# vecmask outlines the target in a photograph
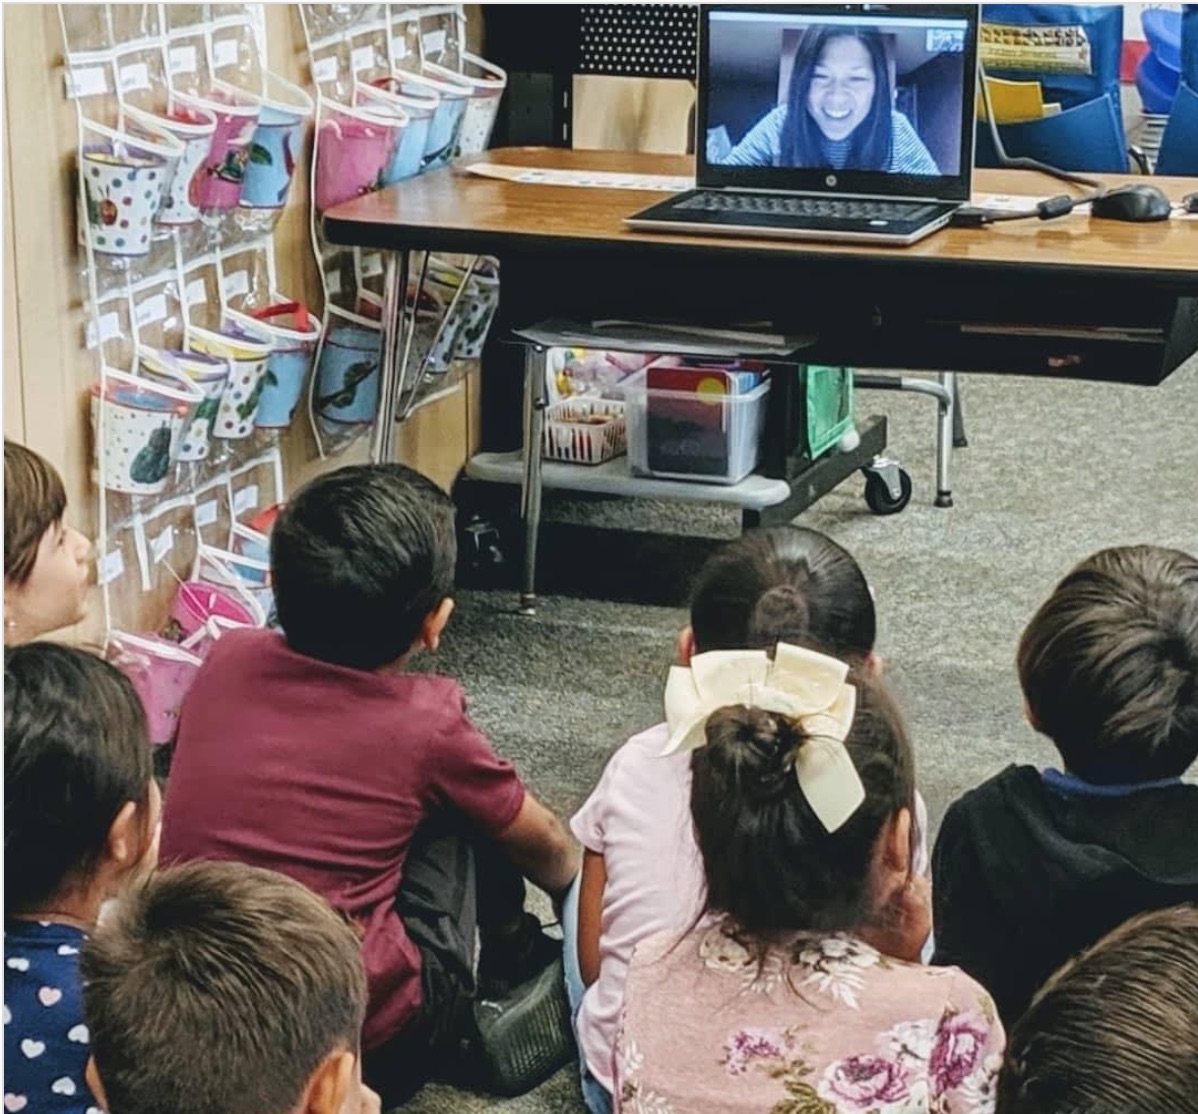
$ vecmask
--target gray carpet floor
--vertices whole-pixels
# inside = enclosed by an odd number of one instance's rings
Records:
[[[984,375],[964,378],[962,395],[970,447],[953,453],[954,509],[934,509],[933,403],[908,394],[858,392],[857,416],[884,412],[890,416],[890,450],[912,474],[916,493],[904,513],[879,519],[868,512],[857,475],[799,519],[833,536],[856,556],[876,591],[880,625],[878,645],[907,716],[934,828],[955,796],[1013,761],[1050,763],[1054,752],[1026,726],[1013,661],[1020,630],[1055,583],[1074,563],[1106,545],[1148,542],[1198,551],[1198,364],[1197,357],[1155,389]],[[568,594],[545,596],[535,619],[515,615],[510,590],[464,590],[434,667],[461,680],[471,697],[473,716],[541,798],[566,817],[585,799],[611,753],[629,734],[661,720],[661,687],[685,613],[682,607],[588,599],[590,549],[580,544],[568,555],[574,568],[552,570],[554,583],[573,584]],[[737,515],[703,506],[610,500],[584,503],[549,497],[545,514],[557,520],[709,538],[736,536]],[[565,1069],[529,1095],[505,1102],[432,1083],[406,1109],[427,1114],[488,1110],[513,1114],[558,1114],[583,1111],[574,1073]],[[549,916],[543,895],[532,895],[534,907]]]

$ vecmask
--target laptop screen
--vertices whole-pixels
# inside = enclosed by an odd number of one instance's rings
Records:
[[[699,185],[879,196],[915,196],[957,201],[968,199],[971,175],[978,10],[975,5],[863,5],[713,6],[704,8],[701,26],[697,157]]]

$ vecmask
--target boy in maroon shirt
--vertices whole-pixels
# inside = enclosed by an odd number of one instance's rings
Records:
[[[537,801],[467,717],[463,691],[449,678],[405,671],[414,653],[435,650],[451,613],[456,547],[453,503],[435,484],[401,464],[344,467],[310,482],[282,511],[272,534],[271,567],[281,633],[252,629],[223,636],[207,659],[182,709],[164,817],[162,860],[229,859],[283,872],[318,892],[354,921],[362,934],[369,998],[363,1037],[366,1079],[389,1107],[401,1101],[466,1047],[480,1046],[498,1089],[531,1085],[570,1055],[569,1047],[528,1047],[522,1034],[541,1027],[568,1035],[567,1008],[560,999],[560,945],[544,935],[536,918],[524,911],[524,877],[560,899],[578,870],[578,850],[561,821]],[[503,1007],[488,1007],[488,1039],[480,1040],[474,1000],[507,996]],[[479,969],[474,964],[476,929],[481,942]],[[533,1061],[521,1074],[514,1063]]]

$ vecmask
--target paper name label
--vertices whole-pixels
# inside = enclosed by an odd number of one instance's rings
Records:
[[[391,50],[393,59],[396,61],[406,58],[409,52],[407,42],[403,35],[397,35],[391,39]]]
[[[426,55],[435,55],[440,53],[444,50],[446,42],[446,31],[443,29],[438,29],[426,33],[423,37],[423,48]]]
[[[186,296],[187,304],[190,306],[205,302],[207,298],[207,291],[206,284],[203,279],[197,279],[190,282],[186,288]]]
[[[373,47],[369,45],[364,45],[353,49],[351,56],[351,64],[354,73],[373,67],[375,63],[375,55]]]
[[[258,485],[252,484],[241,489],[234,494],[232,505],[235,516],[257,506],[259,495]]]
[[[326,273],[326,288],[329,295],[339,294],[342,289],[341,274],[337,271]]]
[[[87,323],[86,332],[86,348],[93,349],[103,342],[120,336],[120,319],[117,313],[113,312],[103,315],[98,320],[92,320]]]
[[[250,288],[249,275],[244,271],[238,271],[225,275],[223,283],[223,291],[226,298],[248,293]]]
[[[164,294],[160,293],[140,302],[135,308],[135,319],[138,325],[144,325],[163,320],[167,315],[167,302]]]
[[[336,57],[331,55],[314,61],[311,65],[313,80],[318,83],[336,80],[338,74],[338,63]]]
[[[126,92],[150,88],[149,69],[147,63],[140,62],[121,67],[119,74],[120,88],[122,92]]]
[[[65,73],[66,96],[71,100],[81,96],[101,95],[108,92],[107,70],[103,67],[93,67],[82,69],[72,70],[68,69]]]
[[[197,48],[193,45],[172,47],[169,52],[169,70],[172,75],[195,73],[198,65]]]
[[[221,67],[237,63],[239,54],[239,46],[237,38],[228,38],[213,41],[213,58],[215,66]]]
[[[381,256],[377,253],[373,253],[368,255],[363,256],[361,262],[361,268],[363,277],[373,277],[382,275],[384,270],[383,263]]]
[[[218,513],[218,503],[216,499],[211,499],[197,505],[195,511],[195,523],[197,528],[212,525],[217,521]]]
[[[101,585],[108,584],[123,574],[125,568],[123,556],[121,550],[115,550],[108,553],[99,561],[97,573],[98,580]]]
[[[160,563],[173,548],[174,542],[174,527],[169,525],[150,541],[150,551],[155,563]]]

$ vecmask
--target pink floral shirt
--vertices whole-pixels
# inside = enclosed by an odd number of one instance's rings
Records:
[[[614,1056],[616,1110],[632,1114],[993,1114],[995,1082],[1006,1038],[993,1004],[982,987],[956,968],[930,968],[890,959],[850,934],[800,940],[791,956],[771,952],[763,966],[719,926],[708,921],[681,939],[671,932],[657,934],[636,948],[625,987],[624,1017]]]

